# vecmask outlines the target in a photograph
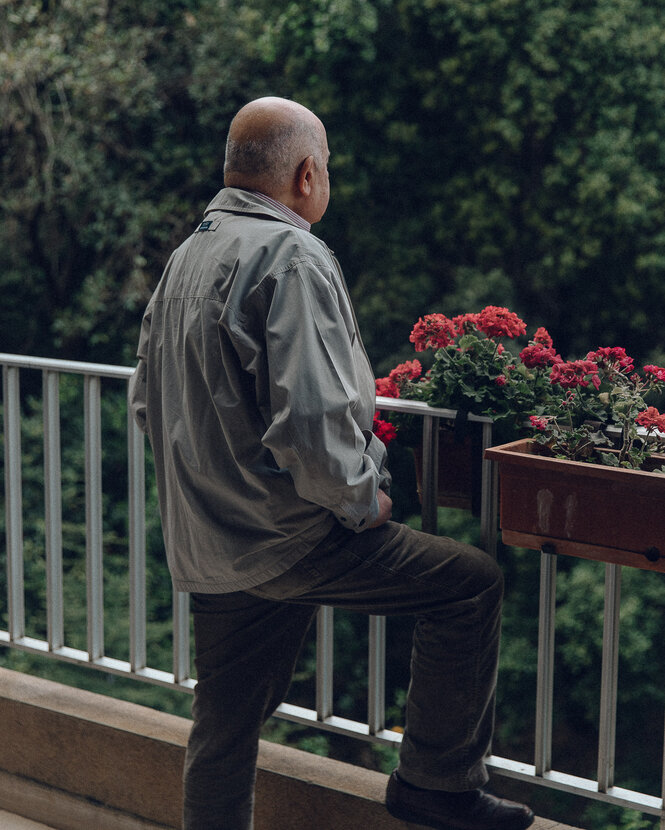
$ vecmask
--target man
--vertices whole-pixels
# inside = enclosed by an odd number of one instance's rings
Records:
[[[198,680],[185,768],[184,827],[188,830],[248,830],[252,827],[255,770],[260,727],[284,698],[303,639],[319,604],[338,606],[368,614],[416,615],[411,683],[399,766],[388,785],[387,807],[394,816],[436,828],[522,830],[534,819],[528,807],[493,798],[479,789],[488,780],[483,760],[490,740],[503,582],[496,563],[482,551],[391,522],[390,478],[384,466],[385,449],[371,432],[375,403],[374,382],[340,268],[329,249],[308,231],[324,214],[329,198],[326,130],[313,113],[292,101],[263,97],[243,107],[232,122],[227,141],[224,189],[213,199],[196,231],[174,252],[145,313],[131,393],[132,406],[153,447],[166,552],[175,588],[192,593]]]

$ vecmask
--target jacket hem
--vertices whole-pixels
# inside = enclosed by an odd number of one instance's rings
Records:
[[[191,593],[216,593],[223,594],[249,590],[282,575],[312,551],[321,540],[327,536],[336,523],[335,518],[331,515],[329,520],[317,527],[318,533],[312,535],[308,534],[306,539],[294,539],[274,547],[262,550],[261,553],[277,555],[279,551],[288,548],[280,558],[258,572],[243,577],[229,578],[222,577],[204,581],[179,579],[172,576],[172,582],[176,591]]]

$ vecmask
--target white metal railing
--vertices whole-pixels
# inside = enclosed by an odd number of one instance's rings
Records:
[[[146,545],[145,440],[127,411],[129,612],[129,661],[107,655],[104,647],[102,442],[101,405],[103,380],[116,379],[127,384],[132,368],[0,354],[3,376],[6,559],[7,563],[7,630],[0,630],[0,644],[191,693],[196,681],[190,676],[189,615],[188,594],[173,592],[172,672],[149,667],[146,645]],[[575,776],[552,769],[552,731],[556,581],[557,556],[544,551],[541,555],[540,603],[534,759],[533,765],[491,755],[487,765],[500,774],[659,816],[661,830],[665,830],[663,798],[617,787],[614,782],[616,709],[617,705],[619,615],[621,567],[607,564],[606,581],[597,781]],[[65,642],[63,578],[60,379],[65,374],[83,375],[87,613],[87,649],[70,648]],[[23,560],[23,480],[21,420],[21,371],[41,372],[43,413],[44,551],[46,587],[46,639],[27,636]],[[317,619],[317,662],[315,702],[313,709],[282,703],[276,714],[289,720],[375,742],[398,745],[402,735],[385,727],[385,618],[370,616],[367,721],[358,722],[335,715],[333,701],[333,609],[323,607]],[[436,409],[417,402],[377,397],[377,408],[416,415],[423,419],[423,480],[422,521],[424,531],[437,533],[438,420],[455,418],[454,410]],[[498,476],[491,462],[483,460],[480,528],[482,545],[495,556],[497,535]],[[492,443],[492,423],[488,418],[469,418],[482,424],[482,450]]]
[[[170,687],[175,686],[191,691],[196,683],[190,676],[188,596],[173,592],[173,672],[167,672],[147,666],[146,631],[145,465],[144,436],[128,413],[127,424],[128,468],[128,538],[130,633],[129,662],[105,654],[104,642],[102,495],[102,443],[101,400],[102,378],[114,378],[128,381],[132,374],[132,368],[0,354],[3,372],[4,459],[5,485],[5,529],[7,556],[8,630],[0,630],[0,643],[29,651]],[[61,432],[59,381],[62,374],[76,374],[84,377],[83,396],[85,457],[87,650],[67,647],[64,636],[64,615],[60,436]],[[43,410],[45,537],[47,636],[45,640],[27,636],[24,597],[21,429],[20,373],[22,369],[41,370]]]

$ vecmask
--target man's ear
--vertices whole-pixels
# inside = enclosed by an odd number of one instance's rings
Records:
[[[303,196],[307,197],[311,194],[312,184],[312,178],[314,170],[314,156],[311,155],[304,159],[299,168],[296,179],[296,184],[300,194]]]

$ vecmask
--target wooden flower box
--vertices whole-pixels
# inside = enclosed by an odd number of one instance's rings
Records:
[[[634,470],[558,459],[537,454],[540,446],[529,438],[486,449],[485,456],[498,464],[500,485],[500,523],[503,541],[510,545],[576,556],[640,568],[665,572],[665,475],[647,470]],[[651,469],[665,464],[665,456],[654,456],[650,461]]]

